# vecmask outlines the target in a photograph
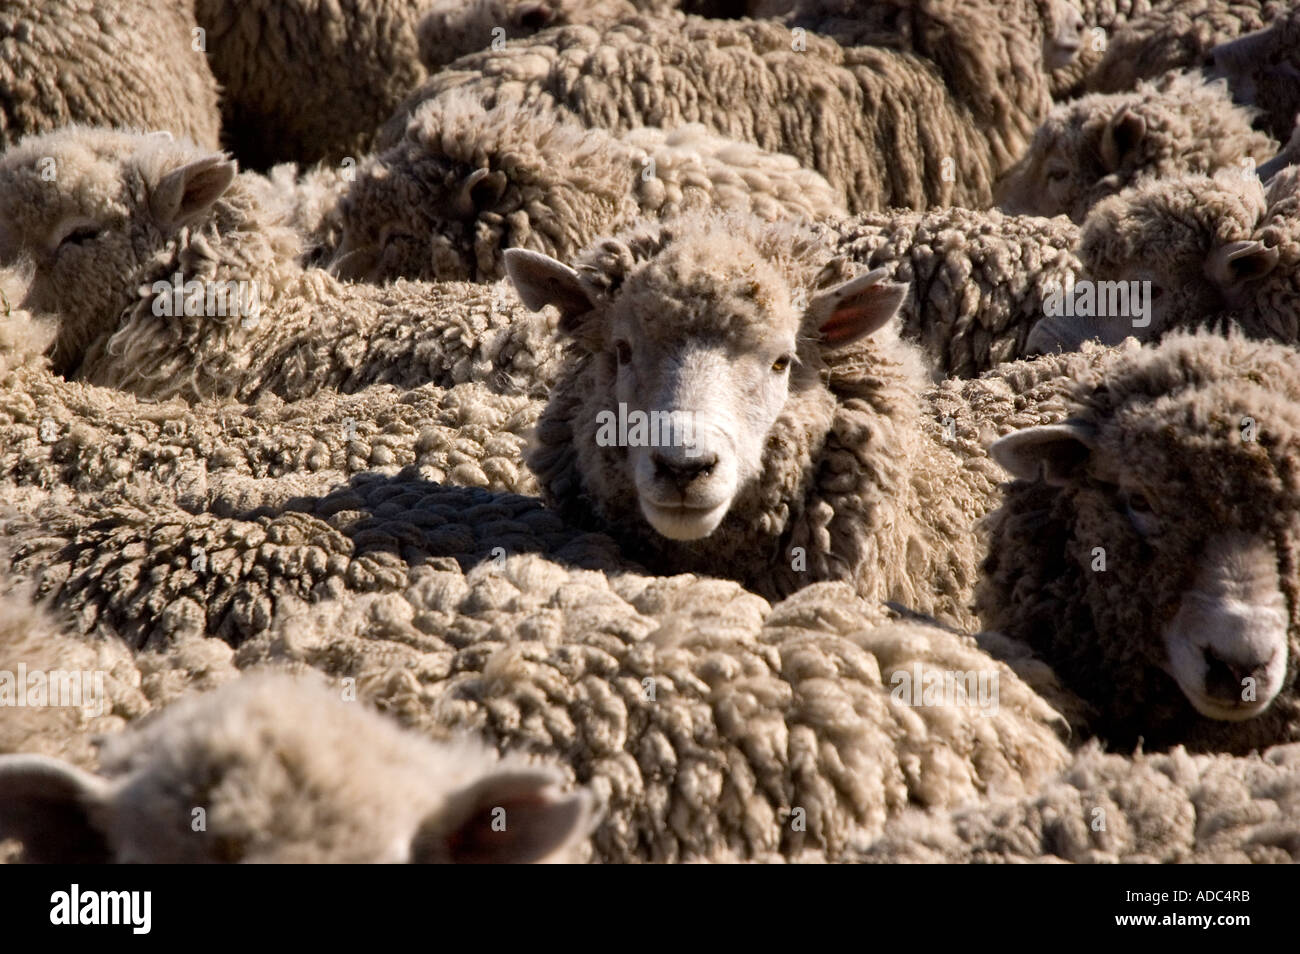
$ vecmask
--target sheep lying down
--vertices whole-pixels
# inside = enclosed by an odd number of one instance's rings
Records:
[[[368,862],[407,863],[535,862],[561,860],[588,836],[595,819],[591,794],[581,789],[565,793],[556,769],[505,759],[465,739],[435,745],[316,681],[279,675],[249,675],[208,694],[186,698],[106,742],[98,774],[43,755],[0,755],[0,838],[16,838],[24,844],[25,860],[38,863]]]

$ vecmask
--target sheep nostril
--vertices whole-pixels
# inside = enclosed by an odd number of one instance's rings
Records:
[[[1210,647],[1202,650],[1206,666],[1204,685],[1205,693],[1213,698],[1228,702],[1241,702],[1245,679],[1251,678],[1259,682],[1264,678],[1268,667],[1268,661],[1256,665],[1244,664],[1225,660],[1219,656]]]
[[[717,463],[717,456],[713,454],[703,454],[697,457],[680,459],[670,459],[656,452],[652,457],[655,467],[657,476],[671,481],[683,490],[696,479],[710,475]]]

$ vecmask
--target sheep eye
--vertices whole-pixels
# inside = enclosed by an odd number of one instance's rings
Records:
[[[791,362],[791,359],[789,355],[783,355],[775,360],[771,367],[772,371],[776,373],[782,373],[788,368]]]
[[[626,341],[619,339],[615,345],[615,351],[618,364],[623,365],[628,364],[631,360],[631,351],[630,347]]]
[[[1159,520],[1146,496],[1140,493],[1126,494],[1125,505],[1126,515],[1134,528],[1141,536],[1146,537],[1157,533],[1159,529]]]
[[[71,245],[81,245],[98,237],[104,231],[97,226],[87,225],[75,228],[64,236],[59,243],[60,248]]]

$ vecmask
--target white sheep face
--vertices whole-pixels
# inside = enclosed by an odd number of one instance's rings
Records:
[[[822,350],[844,346],[879,329],[898,312],[908,288],[886,282],[882,270],[855,278],[803,302],[756,252],[728,236],[706,235],[669,244],[648,261],[637,263],[612,293],[598,294],[566,266],[538,253],[515,249],[506,252],[506,268],[524,303],[533,310],[551,303],[561,310],[560,328],[604,366],[611,384],[606,404],[596,416],[596,433],[574,438],[626,451],[619,462],[634,490],[641,513],[653,529],[670,540],[691,541],[709,537],[725,519],[737,497],[763,474],[768,436],[793,394],[819,385]],[[613,242],[604,244],[604,251],[626,249]]]

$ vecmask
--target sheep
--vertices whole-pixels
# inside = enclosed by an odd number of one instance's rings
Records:
[[[1227,79],[1237,101],[1253,106],[1262,112],[1265,128],[1278,140],[1286,139],[1296,126],[1296,117],[1300,110],[1300,97],[1296,91],[1296,80],[1300,67],[1300,60],[1295,53],[1300,35],[1300,11],[1293,9],[1278,17],[1266,28],[1219,45],[1212,50],[1213,74]]]
[[[1026,356],[1028,335],[1042,316],[1043,303],[1053,287],[1072,284],[1082,268],[1073,252],[1079,231],[1067,220],[1005,215],[995,210],[946,209],[923,213],[870,213],[832,222],[834,258],[816,279],[821,286],[849,278],[857,265],[883,269],[888,279],[909,284],[911,291],[900,310],[900,336],[923,347],[928,367],[944,376],[971,377],[1002,363]]]
[[[1098,204],[1081,230],[1079,253],[1085,276],[1099,289],[1137,291],[1149,304],[1144,314],[1122,320],[1111,304],[1044,317],[1031,331],[1026,347],[1031,353],[1074,349],[1090,338],[1112,345],[1129,336],[1152,342],[1174,328],[1220,329],[1234,325],[1249,336],[1294,343],[1300,340],[1297,312],[1298,295],[1293,279],[1300,256],[1300,241],[1294,238],[1296,173],[1290,168],[1275,176],[1267,193],[1254,174],[1221,172],[1214,176],[1188,175],[1166,180],[1147,180]]]
[[[1106,52],[1109,37],[1129,20],[1138,18],[1150,12],[1157,0],[1070,0],[1071,7],[1081,13],[1083,24],[1082,46],[1071,63],[1053,71],[1050,77],[1052,96],[1058,102],[1078,97],[1087,91],[1086,84]]]
[[[202,51],[194,46],[195,19],[187,0],[9,0],[0,17],[0,152],[26,136],[47,132],[72,122],[167,132],[189,138],[208,149],[218,147],[220,130],[217,84]]]
[[[992,443],[991,454],[1016,478],[986,521],[988,552],[974,602],[983,626],[1025,644],[1061,677],[1064,687],[1092,707],[1083,729],[1113,746],[1129,747],[1141,738],[1149,751],[1180,744],[1193,751],[1241,752],[1300,739],[1300,699],[1296,687],[1300,645],[1300,506],[1297,354],[1292,347],[1243,337],[1177,332],[1153,347],[1086,348],[1103,359],[1095,366],[1079,365],[1062,422],[1019,430]]]
[[[1139,754],[1131,758],[1105,754],[1095,745],[1079,753],[1070,769],[1045,785],[1040,793],[1016,799],[994,797],[985,803],[948,812],[912,812],[891,826],[885,835],[851,857],[856,861],[899,863],[1001,863],[1012,862],[1133,863],[1203,863],[1220,864],[1300,862],[1300,746],[1292,743],[1252,756],[1190,755],[1180,747],[1163,754]]]
[[[1162,0],[1141,16],[1132,17],[1110,36],[1104,55],[1088,75],[1087,86],[1092,92],[1117,92],[1133,89],[1140,80],[1158,76],[1172,69],[1195,69],[1212,61],[1212,49],[1218,44],[1266,26],[1288,11],[1292,5],[1290,0]]]
[[[504,392],[544,395],[559,358],[547,321],[524,310],[504,286],[400,283],[385,287],[341,284],[321,269],[304,269],[297,259],[301,242],[278,204],[264,207],[265,184],[250,184],[222,154],[201,151],[191,144],[114,131],[76,127],[24,141],[0,158],[0,263],[33,259],[36,271],[21,306],[59,318],[52,358],[55,372],[155,399],[232,397],[248,403],[265,393],[296,400],[328,387],[351,392],[373,383],[450,385],[476,379]],[[42,157],[54,157],[59,173],[53,182],[41,178]]]
[[[1232,105],[1225,83],[1205,84],[1197,74],[1170,73],[1158,82],[1141,83],[1133,93],[1091,94],[1057,106],[1037,131],[1028,151],[998,183],[996,195],[1000,208],[1011,213],[1049,216],[1064,214],[1080,225],[1096,202],[1135,183],[1141,176],[1166,178],[1185,173],[1212,174],[1220,170],[1250,168],[1277,153],[1277,142],[1251,128],[1252,111]]]
[[[549,502],[570,520],[617,534],[629,555],[659,571],[725,572],[766,596],[781,597],[817,579],[850,579],[872,598],[892,600],[960,626],[973,620],[967,605],[982,554],[972,524],[995,502],[1003,473],[985,454],[979,432],[1054,420],[1047,374],[1020,381],[1020,370],[979,382],[970,397],[945,389],[927,393],[921,354],[886,327],[901,305],[908,288],[885,281],[880,269],[827,288],[812,287],[822,253],[815,233],[737,216],[700,213],[638,227],[596,245],[579,259],[577,271],[536,252],[508,249],[505,267],[527,306],[554,305],[571,350],[543,413],[527,460]],[[1025,396],[1042,385],[1041,406]]]
[[[785,216],[819,219],[845,213],[844,201],[820,175],[800,167],[794,158],[718,137],[696,124],[665,133],[656,129],[634,129],[620,136],[597,129],[586,130],[570,117],[541,115],[510,104],[486,111],[474,98],[453,95],[424,103],[413,115],[402,143],[364,163],[338,209],[343,240],[331,268],[340,277],[376,282],[399,277],[436,280],[493,280],[505,276],[500,257],[506,247],[524,247],[556,256],[570,257],[595,239],[642,216],[661,216],[703,205],[750,210],[769,218]]]
[[[399,143],[418,104],[456,89],[477,96],[488,109],[505,102],[576,115],[583,125],[621,132],[640,126],[674,127],[697,121],[717,133],[791,155],[845,193],[851,211],[957,204],[988,206],[993,182],[1019,155],[1050,104],[1032,17],[1011,15],[994,5],[953,2],[908,4],[917,49],[906,52],[867,46],[849,49],[811,33],[797,33],[770,21],[721,21],[687,17],[633,17],[603,31],[583,26],[564,26],[458,59],[405,99],[375,139],[377,151]]]
[[[310,163],[360,157],[367,150],[372,134],[406,94],[426,79],[427,72],[419,60],[416,28],[431,0],[372,0],[368,2],[325,3],[321,0],[194,0],[194,15],[204,32],[209,63],[221,84],[224,143],[246,168],[264,170],[280,162]]]
[[[317,604],[245,643],[235,654],[241,666],[323,670],[330,678],[353,678],[359,693],[423,734],[472,731],[502,749],[564,760],[574,782],[592,789],[606,815],[591,839],[594,861],[840,860],[850,844],[876,836],[909,805],[954,806],[997,792],[1026,795],[1069,763],[1056,714],[1009,671],[960,635],[926,622],[893,620],[841,584],[813,585],[774,607],[733,583],[691,576],[653,577],[576,571],[543,554],[514,554],[468,571],[416,567],[405,595],[377,594]],[[996,682],[996,706],[916,703],[914,678],[931,684],[943,673],[977,673]]]
[[[458,863],[563,861],[579,849],[594,821],[591,795],[584,790],[562,791],[558,770],[519,759],[498,759],[470,737],[438,744],[403,731],[384,716],[344,700],[340,690],[281,675],[248,675],[212,692],[176,702],[154,720],[107,739],[97,775],[40,754],[0,756],[0,835],[22,840],[26,860],[39,863],[359,862]]]

